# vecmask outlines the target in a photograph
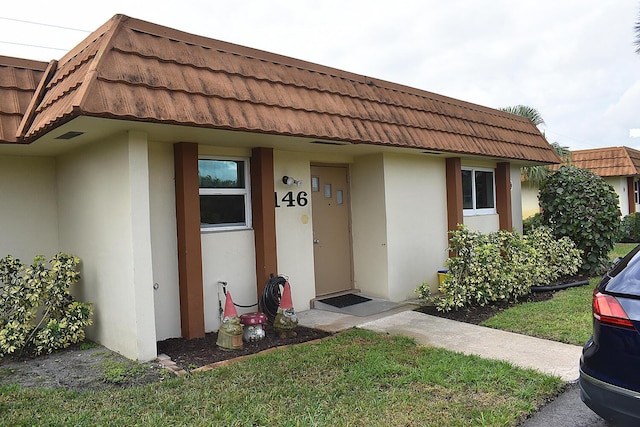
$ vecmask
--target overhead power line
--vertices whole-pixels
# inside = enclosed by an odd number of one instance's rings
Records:
[[[29,24],[49,27],[67,30],[74,31],[82,32],[86,33],[90,33],[90,31],[76,28],[69,27],[50,24],[43,23],[39,22],[23,20],[19,19],[4,17],[0,16],[0,19],[17,22]]]
[[[30,47],[46,49],[64,51],[68,51],[68,49],[51,47],[47,46],[36,45],[23,43],[12,42],[0,40],[0,43],[21,46]]]

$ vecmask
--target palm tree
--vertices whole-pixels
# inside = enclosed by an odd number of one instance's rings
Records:
[[[639,12],[639,17],[634,26],[635,38],[634,44],[636,45],[636,53],[640,55],[640,14]]]
[[[532,121],[533,124],[537,126],[545,123],[540,113],[534,108],[523,105],[515,105],[517,106],[512,106],[500,108],[499,110],[527,118]],[[524,179],[525,180],[539,186],[549,174],[551,171],[547,166],[529,166],[527,167],[523,167],[521,173]],[[566,165],[571,163],[571,151],[566,147],[562,146],[556,142],[550,144],[554,150],[562,159],[562,164]]]
[[[511,106],[500,108],[500,110],[506,112],[530,119],[533,123],[533,124],[537,126],[545,123],[540,113],[534,108],[528,106],[522,105],[517,105],[515,106]]]

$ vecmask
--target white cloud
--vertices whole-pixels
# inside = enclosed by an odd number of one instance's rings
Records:
[[[545,132],[549,138],[573,149],[632,144],[628,129],[638,128],[640,55],[635,54],[633,25],[640,10],[640,2],[588,0],[540,0],[536,2],[517,2],[509,0],[426,0],[396,1],[364,0],[307,2],[298,0],[195,1],[170,2],[159,0],[153,2],[116,0],[92,3],[64,0],[49,2],[36,0],[29,2],[10,2],[4,6],[0,16],[93,31],[117,12],[181,30],[290,56],[407,85],[491,107],[525,104],[538,109],[546,121]],[[85,33],[10,21],[0,20],[0,40],[69,49],[85,37]],[[43,60],[62,57],[64,50],[50,50],[0,43],[0,54]]]

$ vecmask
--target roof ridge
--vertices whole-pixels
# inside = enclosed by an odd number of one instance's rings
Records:
[[[46,94],[46,87],[49,81],[53,76],[57,67],[57,60],[52,60],[48,65],[36,88],[16,130],[15,136],[18,141],[23,140],[29,128],[35,119],[37,107]]]
[[[95,53],[91,59],[91,62],[82,82],[79,86],[79,90],[75,97],[77,103],[72,102],[72,107],[74,111],[83,104],[88,96],[93,82],[97,81],[98,72],[98,68],[105,52],[110,48],[117,32],[123,26],[125,21],[129,19],[126,15],[117,14],[97,31],[91,34],[101,34],[94,40],[103,39],[99,42]]]

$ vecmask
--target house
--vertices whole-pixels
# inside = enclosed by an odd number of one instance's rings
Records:
[[[61,59],[45,63],[0,56],[0,251],[29,261],[35,254],[72,253],[82,259],[79,299],[94,303],[94,325],[87,330],[88,337],[130,358],[148,361],[156,356],[156,341],[172,337],[196,338],[219,328],[222,281],[239,305],[255,305],[272,273],[289,277],[295,310],[307,310],[313,298],[353,289],[396,302],[414,297],[414,287],[425,280],[437,285],[437,273],[447,258],[447,232],[463,223],[476,230],[521,229],[520,168],[527,165],[558,163],[557,155],[531,121],[501,111],[361,75],[190,34],[117,14]]]
[[[577,150],[571,152],[571,165],[588,170],[601,177],[613,187],[619,198],[619,207],[623,217],[631,213],[637,212],[640,207],[639,181],[640,177],[640,151],[624,146],[619,147],[606,147],[593,149]],[[538,195],[538,188],[525,182],[522,186],[523,219],[539,212]]]

